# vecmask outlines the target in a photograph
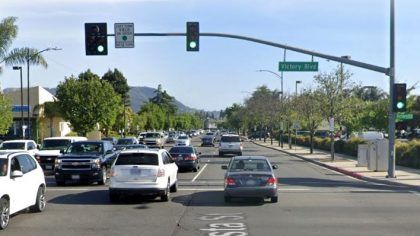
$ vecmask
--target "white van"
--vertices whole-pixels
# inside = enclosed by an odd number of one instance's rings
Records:
[[[43,141],[42,147],[40,149],[36,154],[35,152],[35,158],[37,159],[44,171],[53,171],[53,169],[56,157],[60,155],[60,151],[63,150],[67,149],[68,145],[69,147],[71,143],[78,141],[86,141],[87,139],[86,137],[70,136],[66,137],[53,137],[45,138]]]

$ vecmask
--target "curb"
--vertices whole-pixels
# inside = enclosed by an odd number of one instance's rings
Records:
[[[401,183],[385,180],[380,180],[375,178],[363,176],[363,175],[350,171],[337,167],[331,166],[321,162],[301,156],[297,154],[289,152],[284,150],[278,149],[275,147],[266,146],[262,144],[257,143],[253,140],[252,143],[256,144],[256,145],[274,150],[293,156],[305,161],[321,166],[326,168],[352,177],[360,180],[377,183],[401,187],[407,187],[411,188],[420,189],[418,186]]]

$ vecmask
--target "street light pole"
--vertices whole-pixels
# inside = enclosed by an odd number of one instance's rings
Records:
[[[28,95],[27,98],[28,112],[27,116],[28,122],[28,128],[27,126],[28,132],[28,138],[30,138],[31,134],[31,130],[30,109],[30,68],[30,63],[31,59],[35,58],[35,57],[43,52],[51,50],[63,50],[60,48],[54,47],[56,48],[47,48],[40,51],[32,55],[29,54],[29,47],[27,50],[26,60],[27,66],[27,90]]]
[[[20,70],[20,102],[21,120],[21,125],[22,137],[24,140],[25,136],[25,135],[23,131],[24,120],[23,111],[23,84],[22,71],[22,67],[20,66],[13,66],[13,70]]]
[[[303,81],[297,80],[296,82],[295,95],[297,97],[298,92],[297,88],[298,84],[299,84]]]

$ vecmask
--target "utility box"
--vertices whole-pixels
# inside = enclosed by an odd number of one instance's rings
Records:
[[[379,139],[377,140],[372,140],[367,143],[369,144],[362,144],[358,145],[358,162],[357,166],[361,167],[364,166],[373,171],[388,171],[388,160],[389,140],[385,139]]]
[[[358,152],[357,159],[358,161],[357,166],[360,167],[367,167],[368,163],[368,155],[369,145],[367,144],[359,144],[358,147]]]
[[[385,139],[381,139],[383,140],[378,140],[375,142],[376,150],[376,171],[387,171],[388,169],[389,159],[388,161],[389,140]]]

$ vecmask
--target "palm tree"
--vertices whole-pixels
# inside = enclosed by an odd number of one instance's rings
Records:
[[[0,22],[0,63],[4,62],[8,56],[7,53],[8,50],[13,41],[17,36],[17,27],[14,22],[18,19],[15,17],[7,17]],[[0,66],[0,73],[2,72],[2,68]]]

